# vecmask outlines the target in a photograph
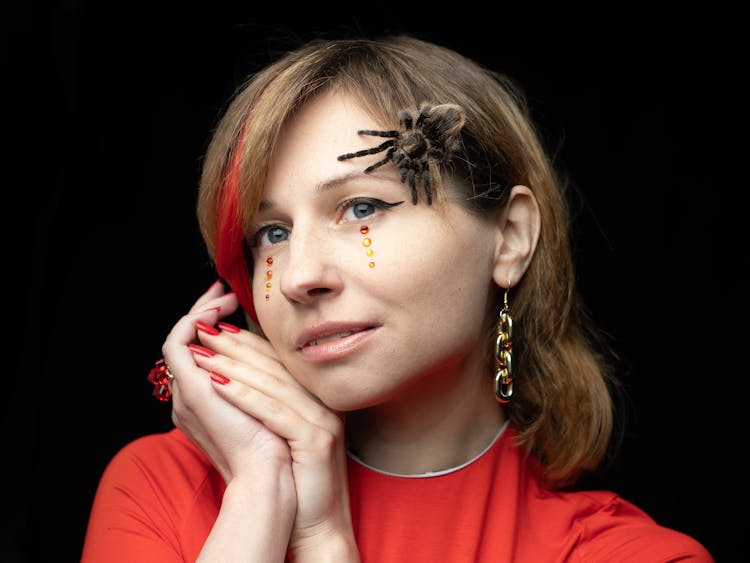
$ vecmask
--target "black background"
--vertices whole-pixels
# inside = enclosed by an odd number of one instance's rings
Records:
[[[748,518],[729,515],[743,509],[744,400],[746,371],[732,336],[743,333],[738,298],[744,253],[728,251],[743,224],[728,218],[741,207],[747,182],[722,178],[732,163],[731,147],[746,134],[735,121],[738,66],[732,24],[739,16],[720,10],[654,12],[631,5],[628,12],[559,13],[540,7],[516,14],[501,4],[489,11],[464,3],[441,9],[431,5],[358,5],[358,9],[280,6],[272,16],[254,6],[217,2],[192,8],[127,4],[96,7],[80,2],[22,2],[4,4],[3,106],[6,135],[3,217],[6,229],[5,286],[6,363],[2,418],[6,444],[1,561],[78,561],[96,483],[109,458],[131,438],[170,428],[169,405],[155,401],[145,377],[171,325],[215,278],[199,235],[194,210],[201,156],[221,109],[243,76],[268,62],[273,54],[311,37],[407,32],[448,46],[516,78],[524,86],[532,111],[557,164],[574,182],[576,248],[581,288],[587,303],[624,358],[622,375],[633,405],[624,447],[615,467],[595,475],[590,484],[614,489],[649,512],[657,521],[695,536],[721,561],[737,561]]]

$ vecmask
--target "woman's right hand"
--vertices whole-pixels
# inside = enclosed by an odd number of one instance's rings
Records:
[[[172,374],[173,421],[204,453],[221,474],[227,484],[218,519],[202,551],[202,558],[231,560],[253,554],[263,561],[280,560],[288,547],[297,560],[318,560],[322,553],[327,557],[335,553],[338,560],[358,561],[350,517],[344,442],[343,420],[302,387],[290,374],[269,342],[255,334],[227,325],[228,333],[214,329],[220,319],[235,312],[239,306],[235,294],[224,294],[221,284],[217,283],[208,290],[170,332],[163,347],[164,357]]]
[[[171,383],[172,401],[172,420],[204,453],[228,483],[236,476],[245,472],[254,473],[263,467],[271,467],[275,470],[290,464],[289,448],[286,441],[267,429],[262,423],[217,395],[210,381],[210,372],[198,366],[192,348],[199,344],[197,333],[200,325],[213,327],[219,319],[234,312],[239,307],[234,293],[225,293],[221,283],[217,282],[210,287],[175,325],[165,340],[162,350],[166,362],[174,378]],[[269,343],[259,354],[265,355],[272,361],[277,359]]]
[[[271,561],[284,561],[295,518],[297,501],[288,443],[258,420],[226,400],[214,391],[210,371],[198,366],[196,351],[211,354],[204,348],[195,348],[199,341],[198,326],[213,327],[221,317],[232,314],[239,306],[235,294],[224,292],[222,284],[217,281],[196,302],[171,330],[162,347],[163,356],[174,377],[170,383],[172,398],[172,421],[204,454],[223,477],[226,487],[217,519],[203,547],[198,561],[236,560]],[[258,361],[277,362],[273,349],[268,343],[259,349]]]

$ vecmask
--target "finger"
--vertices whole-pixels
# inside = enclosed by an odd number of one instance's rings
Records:
[[[241,362],[234,358],[218,354],[193,346],[194,361],[205,370],[211,372],[215,390],[230,402],[248,414],[262,421],[270,429],[287,439],[303,440],[307,436],[298,428],[302,424],[306,426],[313,425],[334,433],[339,423],[338,417],[296,381],[279,362],[257,354]]]
[[[175,393],[180,388],[185,388],[188,383],[197,381],[197,388],[205,393],[211,386],[207,383],[208,374],[197,366],[193,360],[193,356],[188,346],[198,341],[196,323],[208,326],[218,321],[220,307],[216,306],[188,313],[177,321],[167,336],[162,346],[162,354],[173,376],[182,381],[183,385],[172,383]],[[230,311],[235,299],[232,293],[218,296],[215,301],[225,300],[225,305]],[[189,388],[195,388],[194,384]],[[203,304],[210,304],[211,301]]]
[[[206,416],[214,423],[232,416],[234,428],[238,428],[245,424],[247,415],[213,390],[210,379],[210,373],[194,361],[194,355],[189,348],[197,340],[195,324],[198,319],[202,322],[215,322],[219,313],[214,309],[191,314],[187,314],[176,323],[163,345],[163,354],[173,378],[170,383],[172,395],[172,420],[175,426],[190,434],[190,427],[203,437],[203,447],[207,445],[212,453],[211,459],[225,470],[229,467],[228,458],[220,447],[216,447],[211,431],[205,427]],[[231,409],[236,414],[231,414],[227,409]]]
[[[287,440],[291,445],[302,444],[303,449],[316,451],[322,448],[330,448],[330,438],[338,434],[341,421],[334,413],[301,389],[292,386],[270,375],[254,369],[251,384],[245,383],[236,369],[238,365],[224,368],[230,376],[211,371],[211,382],[216,393],[241,410],[260,421],[271,431]],[[248,368],[239,366],[239,370]]]
[[[193,307],[202,307],[202,304],[209,300],[213,299],[222,295],[225,293],[223,284],[221,279],[216,279],[196,301]]]
[[[238,363],[252,368],[260,373],[265,373],[271,375],[302,392],[319,403],[321,402],[305,388],[291,375],[273,347],[265,338],[251,332],[226,323],[218,322],[216,326],[208,326],[198,321],[198,336],[203,349],[198,349],[198,353],[218,354],[226,358],[231,359]],[[214,362],[213,367],[221,373],[222,366]],[[240,371],[239,376],[241,381],[244,373]]]
[[[183,316],[173,327],[162,346],[162,354],[174,378],[171,383],[171,388],[175,401],[184,390],[185,394],[184,399],[189,402],[202,393],[208,393],[210,389],[207,373],[194,362],[193,355],[188,346],[197,340],[195,324],[196,320],[205,319],[204,323],[216,319],[218,312],[209,310]]]
[[[190,309],[189,313],[195,313],[206,309],[219,308],[223,315],[228,315],[235,311],[238,307],[239,303],[234,292],[224,292],[222,284],[218,280],[196,301]]]
[[[269,341],[259,335],[226,322],[218,321],[214,326],[198,325],[199,337],[202,343],[217,353],[242,361],[250,363],[255,360],[256,356],[264,356],[281,367],[281,359]]]

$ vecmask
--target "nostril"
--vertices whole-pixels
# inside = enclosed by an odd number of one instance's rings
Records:
[[[314,288],[310,290],[308,290],[308,294],[311,296],[315,296],[320,295],[327,293],[331,291],[329,288]]]

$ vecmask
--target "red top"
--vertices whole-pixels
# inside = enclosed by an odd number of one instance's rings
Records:
[[[715,562],[702,545],[687,535],[660,526],[636,506],[608,491],[552,492],[544,488],[533,475],[519,448],[514,445],[512,427],[507,427],[481,456],[460,467],[430,475],[400,476],[381,473],[350,457],[348,464],[353,523],[362,563],[407,563],[558,562]],[[224,488],[223,480],[206,459],[178,429],[162,434],[145,436],[130,443],[116,455],[105,470],[94,501],[82,555],[81,563],[156,562],[161,563],[195,561],[217,515]]]

